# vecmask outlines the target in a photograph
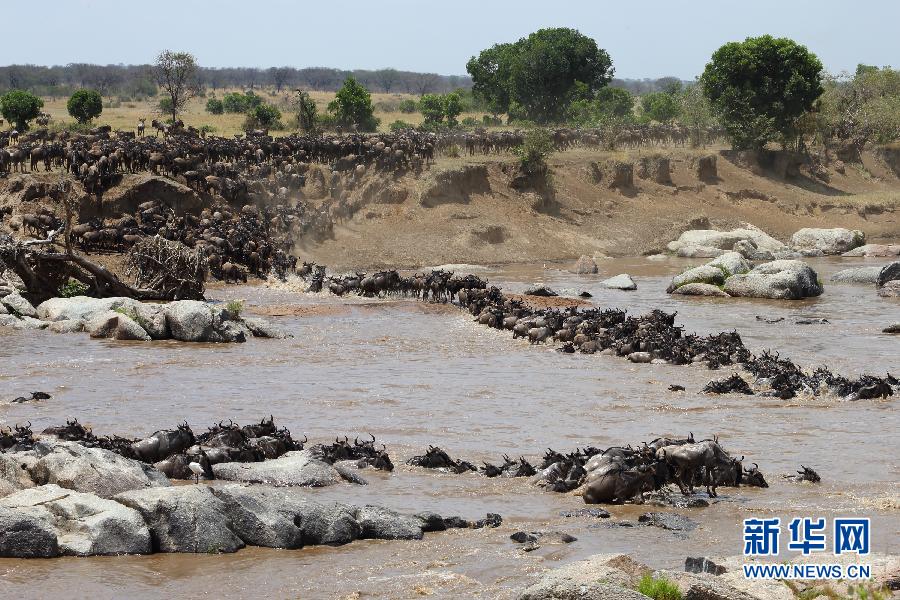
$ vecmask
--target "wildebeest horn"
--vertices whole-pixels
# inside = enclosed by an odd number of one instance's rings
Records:
[[[358,446],[359,445],[358,438],[359,437],[355,437],[354,442],[354,444]]]
[[[383,451],[386,451],[386,445],[383,443],[382,442]]]
[[[742,462],[745,458],[744,454],[743,456],[742,454],[740,461]]]
[[[694,434],[691,432],[689,432],[689,438],[687,439],[694,440]]]
[[[370,433],[369,434],[372,439],[371,441],[374,443],[376,439],[375,436]]]
[[[304,438],[302,443],[306,443],[308,440],[307,436],[304,433]]]
[[[758,470],[758,464],[754,462],[755,463],[751,463],[753,464],[755,469]]]

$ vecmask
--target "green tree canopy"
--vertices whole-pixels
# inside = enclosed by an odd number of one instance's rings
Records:
[[[430,125],[442,123],[444,118],[444,105],[443,96],[436,94],[426,94],[421,97],[418,104],[419,109],[423,116],[425,124]]]
[[[633,119],[633,113],[635,98],[630,92],[622,88],[604,87],[591,100],[576,100],[570,104],[567,117],[569,121],[581,125],[596,125],[606,122],[612,118],[628,121]]]
[[[21,132],[27,130],[28,126],[28,121],[38,117],[44,104],[42,99],[29,92],[21,90],[11,90],[0,98],[0,114],[9,122],[14,124],[17,130]]]
[[[379,121],[375,116],[370,92],[350,75],[338,91],[335,98],[328,106],[328,110],[334,117],[335,121],[338,125],[347,126],[355,125],[362,131],[376,131]]]
[[[98,91],[86,89],[82,89],[74,92],[67,102],[67,112],[80,123],[86,123],[100,115],[103,109],[102,98]]]
[[[473,80],[473,92],[484,100],[495,114],[516,112],[531,120],[544,123],[561,121],[572,101],[589,98],[609,82],[613,73],[612,62],[607,52],[597,46],[594,40],[573,29],[565,28],[549,28],[540,30],[512,44],[499,44],[483,51],[467,63],[467,69]]]
[[[211,114],[219,115],[224,113],[224,105],[222,100],[212,97],[207,100],[206,107],[206,111]]]
[[[701,78],[704,92],[714,108],[721,115],[722,123],[736,148],[760,148],[770,141],[788,142],[796,136],[798,120],[810,109],[823,90],[821,82],[822,63],[807,48],[787,38],[776,38],[766,35],[724,45],[714,53]]]
[[[447,93],[443,98],[443,109],[447,124],[450,127],[456,127],[458,124],[457,117],[463,112],[463,101],[461,95],[456,92]]]
[[[678,99],[675,95],[665,92],[655,92],[641,96],[641,107],[643,115],[649,119],[655,121],[662,123],[669,123],[680,115],[681,109],[680,103]]]
[[[177,119],[177,115],[186,105],[188,100],[196,93],[198,85],[197,80],[197,66],[195,58],[192,54],[185,52],[174,52],[167,50],[159,55],[153,68],[153,72],[157,83],[169,100],[167,106],[173,122]]]
[[[263,103],[248,111],[244,126],[244,130],[257,129],[281,129],[283,126],[280,121],[281,117],[281,112],[274,106]]]
[[[317,117],[317,106],[307,91],[297,90],[294,100],[294,104],[297,109],[297,122],[299,129],[305,132],[312,132],[315,128]]]

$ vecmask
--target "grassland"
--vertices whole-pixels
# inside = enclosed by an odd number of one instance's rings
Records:
[[[138,101],[120,101],[105,97],[103,113],[95,122],[99,125],[110,125],[114,129],[135,130],[139,119],[146,118],[148,129],[151,119],[161,117],[157,108],[159,97]],[[198,96],[191,99],[181,117],[187,125],[199,128],[204,125],[212,126],[214,135],[229,136],[242,132],[243,114],[235,113],[216,115],[206,113],[205,106],[208,98],[214,95],[220,99],[225,93],[238,90],[220,90],[213,92],[209,91],[206,96]],[[417,95],[373,93],[372,98],[376,116],[381,121],[380,130],[387,131],[392,121],[401,120],[417,126],[424,120],[420,113],[402,113],[399,109],[400,103],[406,99],[418,100]],[[262,96],[266,102],[277,106],[282,113],[286,130],[272,132],[278,134],[295,130],[295,112],[291,104],[292,91],[277,93],[274,89],[258,90],[254,92]],[[44,97],[44,111],[51,115],[53,125],[74,123],[74,119],[68,115],[66,107],[67,98],[54,98]],[[325,113],[329,102],[335,97],[332,92],[310,92],[320,114]],[[459,120],[470,117],[481,120],[482,113],[467,113],[460,115]]]

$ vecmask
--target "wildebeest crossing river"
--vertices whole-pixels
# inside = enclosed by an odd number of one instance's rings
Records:
[[[281,551],[246,549],[232,555],[163,555],[35,561],[0,560],[0,572],[10,593],[61,596],[72,592],[99,597],[215,596],[342,596],[358,591],[399,598],[424,593],[492,597],[514,596],[542,568],[599,552],[624,551],[653,566],[680,568],[686,556],[740,554],[740,521],[749,515],[798,516],[810,514],[873,516],[874,551],[900,553],[900,469],[894,449],[899,420],[893,399],[850,402],[831,397],[781,399],[769,397],[699,393],[709,379],[728,376],[732,370],[633,364],[616,357],[562,354],[471,323],[471,316],[452,307],[405,300],[379,300],[299,294],[288,289],[243,288],[212,289],[212,298],[245,298],[249,310],[262,306],[293,338],[281,341],[251,339],[243,345],[211,346],[172,343],[132,344],[37,332],[0,333],[0,399],[6,400],[40,388],[54,395],[49,401],[0,406],[0,423],[33,422],[35,431],[75,416],[98,432],[138,436],[186,420],[199,431],[226,416],[244,424],[271,414],[294,433],[318,442],[370,432],[388,445],[397,468],[392,474],[366,470],[367,486],[335,486],[308,492],[314,498],[474,516],[496,511],[505,517],[501,528],[430,535],[418,542],[359,541],[344,547]],[[636,259],[602,262],[604,273],[630,272],[639,284],[636,293],[600,289],[595,279],[571,275],[554,267],[514,266],[475,272],[514,293],[537,281],[555,288],[591,291],[594,305],[624,308],[637,315],[658,308],[673,312],[686,330],[707,333],[736,329],[754,353],[769,347],[808,369],[823,364],[846,376],[899,370],[900,340],[878,332],[898,317],[898,305],[865,287],[832,285],[817,300],[787,302],[677,298],[663,293],[668,280],[685,265],[673,258],[661,263]],[[648,506],[609,506],[613,519],[565,518],[559,513],[586,507],[580,497],[542,491],[523,479],[487,479],[478,475],[447,475],[404,466],[404,461],[433,443],[470,462],[497,461],[503,453],[537,459],[548,445],[561,451],[588,445],[602,447],[691,432],[702,438],[718,435],[731,453],[748,455],[766,474],[771,488],[719,488],[720,501],[709,507],[678,510],[699,524],[687,535],[652,527],[614,527],[609,522],[634,521]],[[508,537],[517,530],[563,530],[579,540],[525,554]],[[802,465],[813,466],[824,478],[819,485],[790,483],[781,477]],[[811,260],[824,279],[839,266],[826,260]],[[795,324],[801,317],[827,318],[828,324]],[[686,392],[669,392],[671,384],[684,385]]]

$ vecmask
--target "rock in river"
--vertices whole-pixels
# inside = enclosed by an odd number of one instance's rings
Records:
[[[213,465],[213,473],[217,479],[247,483],[261,483],[279,486],[324,487],[341,482],[343,478],[334,466],[313,457],[309,450],[289,452],[275,459],[252,463],[222,463]]]
[[[234,552],[243,547],[244,543],[231,528],[231,523],[226,511],[225,503],[214,495],[207,486],[189,485],[183,486],[135,490],[116,495],[115,500],[139,512],[149,527],[154,551],[163,552],[213,553],[220,552]]]
[[[93,494],[77,492],[51,484],[20,491],[0,500],[0,506],[37,518],[50,525],[55,531],[61,553],[81,556],[127,554],[148,554],[151,550],[150,532],[138,512],[115,501],[101,498]]]
[[[823,291],[816,272],[804,262],[797,260],[777,260],[756,266],[748,273],[729,277],[725,282],[724,291],[732,296],[778,299],[799,299],[821,295]]]

